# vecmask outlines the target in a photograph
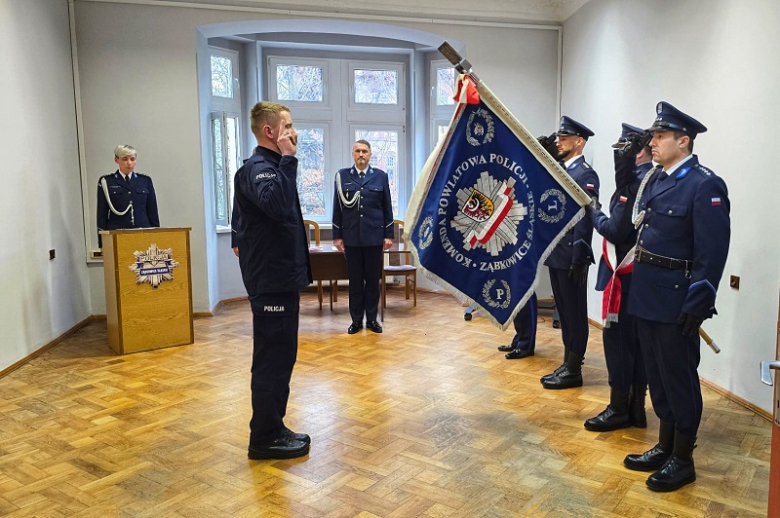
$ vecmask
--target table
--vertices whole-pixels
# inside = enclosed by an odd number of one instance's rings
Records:
[[[322,281],[326,281],[348,280],[348,275],[346,261],[344,254],[331,244],[321,244],[314,246],[310,246],[309,250],[311,271],[313,280],[318,282],[318,293],[320,305],[320,310],[322,307]],[[332,311],[335,292],[337,285],[331,282],[330,291],[330,308]]]

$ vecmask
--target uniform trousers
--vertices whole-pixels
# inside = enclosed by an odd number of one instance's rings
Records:
[[[290,390],[290,380],[297,356],[300,296],[298,291],[249,296],[253,314],[253,338],[254,346],[251,373],[251,386],[252,416],[250,423],[250,445],[258,445],[280,438],[285,428],[284,421]]]
[[[701,420],[702,410],[702,402],[701,389],[697,370],[700,360],[700,339],[698,333],[693,337],[687,337],[682,334],[680,325],[637,318],[638,329],[647,375],[650,395],[654,410],[661,421],[674,424],[676,430],[690,437],[695,437]]]
[[[621,285],[621,302],[618,314],[618,322],[612,322],[608,327],[604,327],[603,332],[604,353],[608,372],[608,378],[609,386],[620,391],[628,391],[632,385],[646,385],[647,379],[642,352],[639,342],[636,318],[627,311],[628,297],[631,281],[631,274],[620,275]]]
[[[367,321],[376,321],[377,317],[380,294],[380,278],[383,267],[383,246],[346,246],[345,251],[349,282],[349,307],[351,318],[353,322],[362,324],[364,316]]]
[[[524,306],[518,313],[513,322],[516,333],[511,344],[514,349],[534,351],[535,347],[535,343],[537,322],[537,295],[534,293]]]
[[[569,276],[570,269],[549,268],[552,291],[556,306],[559,312],[563,344],[566,349],[581,357],[585,357],[589,332],[587,305],[587,282],[578,287]]]

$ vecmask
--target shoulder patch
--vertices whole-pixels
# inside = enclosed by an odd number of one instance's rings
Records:
[[[273,171],[262,171],[257,173],[254,177],[254,182],[257,183],[264,180],[273,179],[277,177],[277,173]]]

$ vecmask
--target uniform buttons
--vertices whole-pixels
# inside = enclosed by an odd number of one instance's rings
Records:
[[[361,209],[364,207],[362,205],[358,207]]]
[[[652,211],[652,208],[647,208],[647,211],[650,212]]]
[[[644,226],[644,228],[648,228],[649,226],[650,225],[646,223]]]
[[[570,245],[573,243],[569,242],[566,244]]]
[[[673,212],[672,210],[669,210],[668,213],[669,214],[671,215]]]
[[[678,289],[679,287],[679,285],[675,285],[675,289]]]
[[[640,240],[639,243],[642,244],[643,244],[643,240]]]
[[[360,217],[363,218],[364,217],[361,213]]]

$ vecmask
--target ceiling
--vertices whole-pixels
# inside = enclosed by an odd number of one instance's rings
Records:
[[[246,8],[281,10],[285,13],[305,11],[309,13],[338,14],[354,19],[364,15],[369,18],[382,15],[401,16],[407,18],[444,19],[522,23],[561,23],[590,0],[435,0],[424,2],[417,0],[317,0],[294,0],[284,3],[278,0],[147,0],[153,3],[159,2],[169,5],[177,3]]]

